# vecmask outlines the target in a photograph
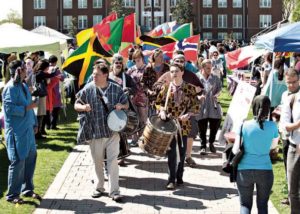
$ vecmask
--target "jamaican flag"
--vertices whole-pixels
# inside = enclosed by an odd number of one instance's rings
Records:
[[[112,55],[106,51],[104,49],[98,40],[96,35],[93,35],[87,40],[77,49],[67,58],[62,67],[63,70],[72,75],[76,77],[77,77],[79,86],[80,86],[86,82],[91,74],[92,74],[94,61],[98,59],[100,57],[104,58],[111,57]]]

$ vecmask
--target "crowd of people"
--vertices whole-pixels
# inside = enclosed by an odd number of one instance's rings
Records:
[[[104,59],[100,58],[95,61],[92,74],[86,84],[77,92],[74,107],[79,115],[78,143],[89,143],[96,174],[95,187],[92,197],[100,197],[104,192],[105,175],[108,175],[109,197],[118,202],[122,201],[119,185],[119,166],[126,164],[126,158],[122,157],[118,160],[121,144],[128,144],[133,147],[145,143],[144,131],[151,117],[156,116],[162,121],[172,120],[176,125],[176,132],[171,140],[166,152],[169,174],[166,184],[166,189],[173,190],[184,184],[184,164],[195,168],[196,163],[191,154],[195,137],[200,136],[200,155],[216,152],[215,142],[223,114],[221,106],[218,100],[228,71],[226,66],[225,53],[236,49],[238,45],[234,41],[230,44],[204,41],[200,43],[197,62],[187,61],[183,51],[175,50],[171,61],[165,61],[163,51],[157,48],[147,60],[140,45],[128,50],[128,61],[117,53],[113,56],[110,64]],[[280,132],[283,142],[284,160],[290,200],[285,201],[290,204],[292,213],[300,213],[299,157],[300,153],[299,132],[300,124],[298,107],[299,103],[299,80],[300,54],[294,53],[295,62],[293,67],[285,56],[268,53],[252,64],[252,78],[256,83],[256,96],[253,102],[253,119],[244,122],[234,145],[243,142],[245,153],[238,167],[237,186],[240,198],[241,213],[251,213],[254,185],[257,191],[257,207],[259,213],[267,213],[267,205],[274,180],[270,152],[272,145],[277,145]],[[33,57],[24,58],[24,61],[14,60],[9,64],[11,79],[6,83],[3,94],[3,109],[5,117],[5,136],[10,162],[7,200],[16,203],[22,202],[20,194],[35,197],[39,197],[33,190],[32,180],[36,156],[35,138],[44,138],[46,128],[57,129],[57,121],[61,104],[59,82],[64,80],[64,76],[56,65],[57,57],[52,56],[47,60],[37,60]],[[134,133],[129,135],[123,132],[118,133],[111,130],[107,122],[107,117],[112,110],[135,112],[139,122]],[[279,121],[272,121],[275,113],[281,108],[281,117]],[[26,141],[21,148],[19,141]],[[26,127],[26,131],[17,127]],[[32,167],[25,167],[27,163]]]

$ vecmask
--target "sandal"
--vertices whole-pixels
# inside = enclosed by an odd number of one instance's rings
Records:
[[[24,202],[22,198],[18,197],[17,198],[9,199],[6,200],[9,202],[15,204],[23,204]]]
[[[196,163],[191,157],[187,157],[189,158],[185,158],[187,159],[185,160],[188,166],[194,168],[192,167],[196,167]]]

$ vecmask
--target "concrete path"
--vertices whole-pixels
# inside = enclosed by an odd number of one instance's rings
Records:
[[[193,213],[218,214],[222,213],[230,214],[239,213],[239,200],[236,185],[229,182],[228,175],[221,172],[222,159],[221,155],[222,148],[217,145],[218,149],[218,153],[204,156],[199,156],[199,141],[195,141],[193,155],[198,165],[196,168],[185,167],[184,179],[185,185],[173,191],[164,190],[167,180],[167,168],[166,159],[161,159],[157,160],[149,157],[138,148],[131,148],[132,154],[126,159],[127,163],[127,167],[120,167],[120,181],[121,193],[124,197],[124,203],[117,203],[113,201],[106,195],[94,200],[91,196],[93,189],[92,181],[94,174],[93,167],[88,145],[77,145],[66,161],[45,195],[41,205],[35,211],[36,214],[51,213],[114,213],[147,214],[162,213],[171,214]],[[276,210],[270,202],[269,205],[269,213],[276,214]],[[257,213],[255,204],[252,213]]]

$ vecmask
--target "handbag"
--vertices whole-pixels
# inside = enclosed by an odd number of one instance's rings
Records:
[[[238,165],[242,158],[244,154],[244,147],[242,143],[242,132],[243,124],[242,124],[240,132],[239,151],[237,154],[234,154],[232,150],[233,149],[233,145],[229,146],[224,152],[226,155],[227,161],[224,162],[222,168],[223,171],[227,173],[229,173],[230,181],[231,182],[236,182],[237,175],[237,171]]]
[[[44,97],[48,95],[46,83],[44,81],[38,82],[36,82],[36,77],[34,74],[34,85],[33,87],[34,89],[32,93],[32,96],[40,97]]]

